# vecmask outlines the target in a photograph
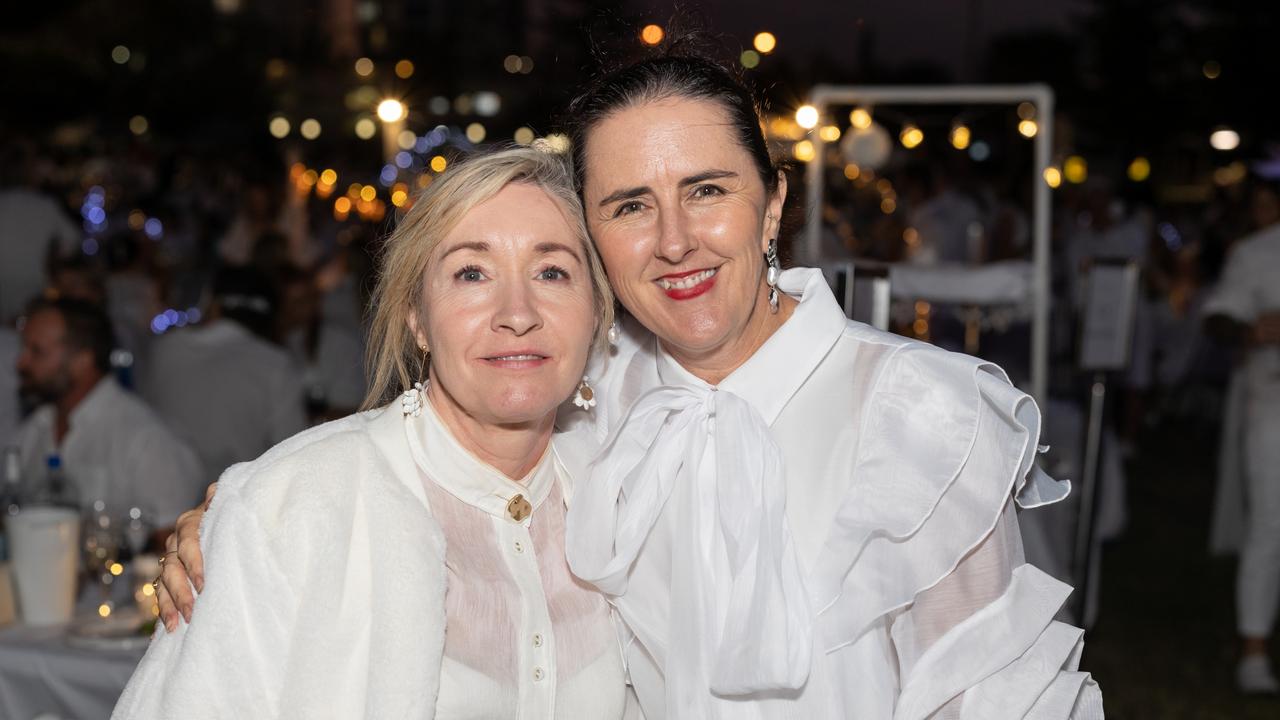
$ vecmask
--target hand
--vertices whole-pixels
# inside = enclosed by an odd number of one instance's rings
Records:
[[[175,530],[166,540],[161,572],[156,587],[156,595],[160,618],[168,632],[173,632],[178,626],[179,612],[184,620],[190,622],[194,601],[191,585],[200,593],[203,589],[203,559],[199,544],[199,530],[200,524],[216,492],[217,482],[207,488],[205,501],[199,506],[180,515],[175,526]]]

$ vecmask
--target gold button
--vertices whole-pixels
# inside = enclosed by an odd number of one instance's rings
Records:
[[[521,522],[530,516],[532,509],[532,505],[520,494],[516,494],[509,502],[507,506],[507,511],[510,517],[517,522]]]

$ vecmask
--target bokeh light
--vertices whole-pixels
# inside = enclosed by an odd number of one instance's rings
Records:
[[[381,101],[377,107],[376,111],[378,118],[384,122],[391,123],[404,119],[406,112],[405,106],[400,101],[393,98],[388,98]]]
[[[488,91],[483,91],[475,94],[473,102],[474,109],[477,114],[483,117],[492,117],[497,115],[501,108],[501,97],[496,93]]]
[[[374,72],[374,63],[369,57],[361,57],[355,61],[354,68],[356,73],[362,77],[368,77]]]
[[[958,124],[952,128],[949,138],[953,147],[958,150],[964,150],[969,147],[971,140],[971,131],[966,125]]]
[[[375,122],[366,116],[357,120],[354,127],[355,133],[358,138],[365,140],[373,138],[377,132],[377,127]]]
[[[814,146],[812,142],[808,140],[804,140],[795,144],[793,148],[793,153],[796,160],[803,162],[808,162],[813,160],[816,155]]]
[[[1063,176],[1067,182],[1074,184],[1082,184],[1087,180],[1088,174],[1088,167],[1087,162],[1082,156],[1069,156],[1063,164]]]
[[[650,24],[643,27],[640,37],[645,44],[653,46],[661,43],[665,36],[665,32],[661,26],[654,24]]]
[[[1210,145],[1215,149],[1221,151],[1230,151],[1235,149],[1239,146],[1240,140],[1239,134],[1230,128],[1222,127],[1213,131],[1210,136]]]
[[[853,128],[860,130],[865,130],[871,127],[872,121],[872,115],[867,109],[859,107],[852,110],[850,114],[850,122]]]
[[[408,79],[412,77],[415,71],[415,67],[413,62],[407,59],[401,59],[395,66],[394,70],[397,77],[404,79]]]
[[[314,140],[320,136],[322,131],[322,127],[320,123],[313,118],[307,118],[299,125],[299,131],[303,138],[310,140]]]
[[[921,144],[924,139],[924,133],[919,127],[913,124],[906,124],[902,129],[900,133],[900,141],[905,148],[909,149],[913,149]]]
[[[281,139],[287,136],[290,132],[291,126],[287,118],[280,116],[276,116],[270,120],[268,128],[271,135],[277,139]]]
[[[819,114],[817,109],[811,105],[807,104],[801,106],[796,110],[795,117],[796,123],[801,127],[807,130],[814,128],[819,123]]]
[[[1133,159],[1128,166],[1127,171],[1127,175],[1130,180],[1134,182],[1144,182],[1150,177],[1151,167],[1149,160],[1144,157],[1140,156]]]
[[[753,37],[753,47],[759,52],[763,54],[769,54],[776,48],[777,42],[776,37],[771,33],[766,31],[758,33]]]

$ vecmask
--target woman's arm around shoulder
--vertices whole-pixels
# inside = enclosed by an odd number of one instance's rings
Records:
[[[241,465],[224,475],[216,498],[203,522],[207,585],[189,623],[181,622],[173,634],[158,630],[115,709],[113,719],[176,717],[194,718],[279,717],[277,702],[297,606],[254,508],[244,499],[243,486],[254,465]]]

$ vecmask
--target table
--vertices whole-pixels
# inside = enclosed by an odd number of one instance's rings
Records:
[[[82,649],[68,645],[67,626],[31,627],[18,624],[0,628],[0,717],[4,720],[54,720],[106,720],[145,651],[142,647],[128,650]]]

